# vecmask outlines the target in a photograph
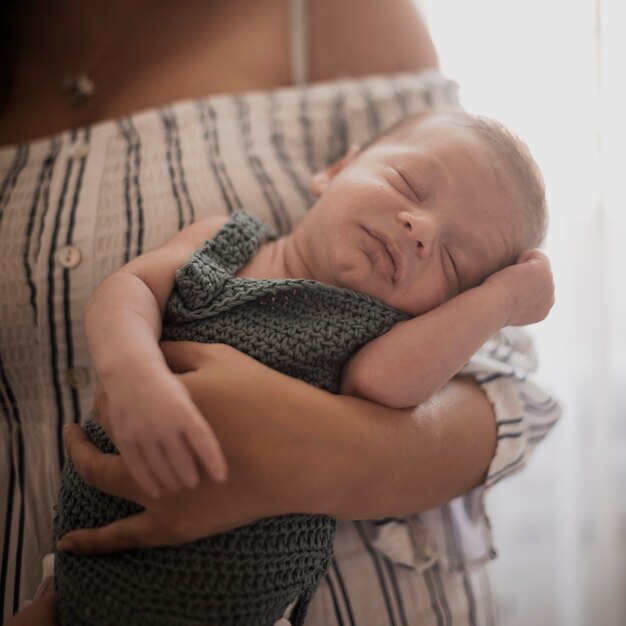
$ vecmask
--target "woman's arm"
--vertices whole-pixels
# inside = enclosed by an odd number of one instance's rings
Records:
[[[333,395],[276,372],[229,347],[180,342],[162,344],[169,364],[180,376],[199,408],[209,417],[229,461],[230,478],[224,486],[205,481],[195,491],[168,495],[156,500],[148,498],[131,482],[121,457],[99,454],[75,431],[70,433],[68,449],[80,473],[91,483],[105,491],[140,502],[147,512],[100,529],[72,533],[75,550],[109,551],[124,548],[182,542],[240,525],[261,517],[292,512],[326,513],[341,519],[362,519],[412,513],[439,505],[481,483],[496,447],[495,420],[491,406],[476,384],[467,379],[454,379],[434,399],[415,409],[393,410],[356,398]],[[106,411],[100,406],[101,421],[106,424]]]
[[[227,347],[220,346],[207,360],[207,368],[214,359],[217,375],[201,369],[181,376],[200,410],[210,416],[227,457],[246,474],[254,475],[260,500],[270,493],[276,500],[271,514],[297,511],[329,514],[341,519],[362,519],[412,513],[439,505],[479,484],[484,476],[495,449],[495,417],[487,399],[472,379],[455,379],[431,400],[416,408],[395,410],[353,397],[333,395],[267,368]],[[166,349],[170,363],[176,346],[169,344]]]

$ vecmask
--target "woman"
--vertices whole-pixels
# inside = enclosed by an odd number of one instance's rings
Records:
[[[89,5],[72,0],[48,4],[33,2],[3,8],[12,14],[1,22],[13,25],[12,88],[0,119],[0,144],[15,144],[0,150],[0,249],[4,300],[0,350],[3,424],[0,481],[3,545],[1,578],[5,618],[31,597],[41,578],[41,557],[50,550],[51,527],[58,475],[63,460],[62,425],[86,419],[96,390],[81,332],[83,306],[100,279],[134,256],[163,242],[174,232],[199,217],[241,207],[253,211],[281,232],[291,227],[311,202],[307,179],[339,157],[353,143],[361,143],[406,114],[430,106],[457,106],[455,86],[436,73],[437,59],[427,32],[409,0],[357,0],[304,2],[238,0],[228,3],[163,3],[146,0]],[[306,623],[487,623],[493,620],[485,568],[491,549],[480,490],[445,505],[485,481],[491,484],[519,468],[558,412],[553,402],[515,374],[532,367],[532,354],[519,335],[499,346],[493,344],[473,368],[489,380],[483,387],[491,401],[469,380],[453,380],[429,403],[413,411],[391,411],[349,398],[330,396],[280,375],[222,346],[168,345],[167,357],[212,425],[228,457],[232,477],[224,489],[208,483],[193,493],[150,502],[139,492],[126,493],[146,505],[148,513],[131,521],[130,541],[144,545],[183,541],[263,516],[290,511],[328,512],[341,519],[388,519],[340,525],[332,569],[313,602]],[[119,526],[95,535],[113,548],[120,545]],[[118,491],[129,484],[118,465],[106,486]],[[485,364],[485,354],[513,364]],[[283,392],[278,397],[267,393],[278,384]],[[429,509],[422,516],[396,518]]]

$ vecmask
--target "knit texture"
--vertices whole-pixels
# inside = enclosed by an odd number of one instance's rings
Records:
[[[329,516],[295,514],[269,518],[211,537],[177,546],[89,557],[57,552],[55,579],[60,619],[64,626],[100,625],[157,626],[272,626],[292,601],[299,599],[290,621],[302,625],[309,602],[331,559],[335,522]],[[332,392],[338,392],[342,364],[360,346],[408,316],[364,294],[308,280],[267,280],[240,278],[234,275],[269,237],[260,221],[244,212],[237,212],[213,239],[202,245],[179,271],[164,317],[163,339],[228,344],[275,369]],[[55,531],[55,539],[74,528],[98,527],[142,510],[139,505],[101,493],[85,484],[68,461],[63,471]],[[102,429],[91,420],[86,426],[88,436],[103,452],[118,453]]]

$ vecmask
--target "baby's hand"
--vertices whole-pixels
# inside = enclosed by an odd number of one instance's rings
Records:
[[[525,252],[519,257],[516,264],[505,268],[497,272],[488,278],[484,283],[494,286],[499,289],[506,304],[506,325],[517,326],[532,324],[543,320],[548,314],[554,303],[554,284],[549,259],[540,249],[532,249]]]
[[[134,479],[151,496],[158,497],[163,490],[178,491],[182,488],[194,488],[199,483],[200,471],[204,470],[218,482],[226,480],[227,468],[221,448],[212,429],[193,402],[187,389],[174,374],[154,378],[147,384],[144,377],[141,384],[118,384],[108,391],[108,413],[112,430],[111,437],[121,453]]]

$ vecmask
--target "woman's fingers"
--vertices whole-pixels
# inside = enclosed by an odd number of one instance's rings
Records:
[[[64,427],[64,439],[66,449],[79,475],[90,485],[109,494],[138,502],[140,502],[142,494],[132,478],[123,460],[119,455],[105,454],[89,441],[83,428],[75,423]]]
[[[159,525],[149,513],[143,512],[124,518],[102,527],[70,531],[57,542],[57,548],[62,551],[67,551],[78,554],[101,554],[133,549],[163,546],[182,542],[172,532]]]
[[[176,473],[181,483],[188,489],[192,489],[198,486],[200,477],[193,453],[188,448],[184,440],[184,435],[178,434],[167,442],[167,450],[164,455],[164,460],[169,463],[171,470]]]
[[[126,445],[123,457],[127,467],[141,489],[142,489],[151,497],[158,498],[162,492],[162,488],[158,479],[152,471],[150,464],[146,458],[140,446],[136,444]]]

